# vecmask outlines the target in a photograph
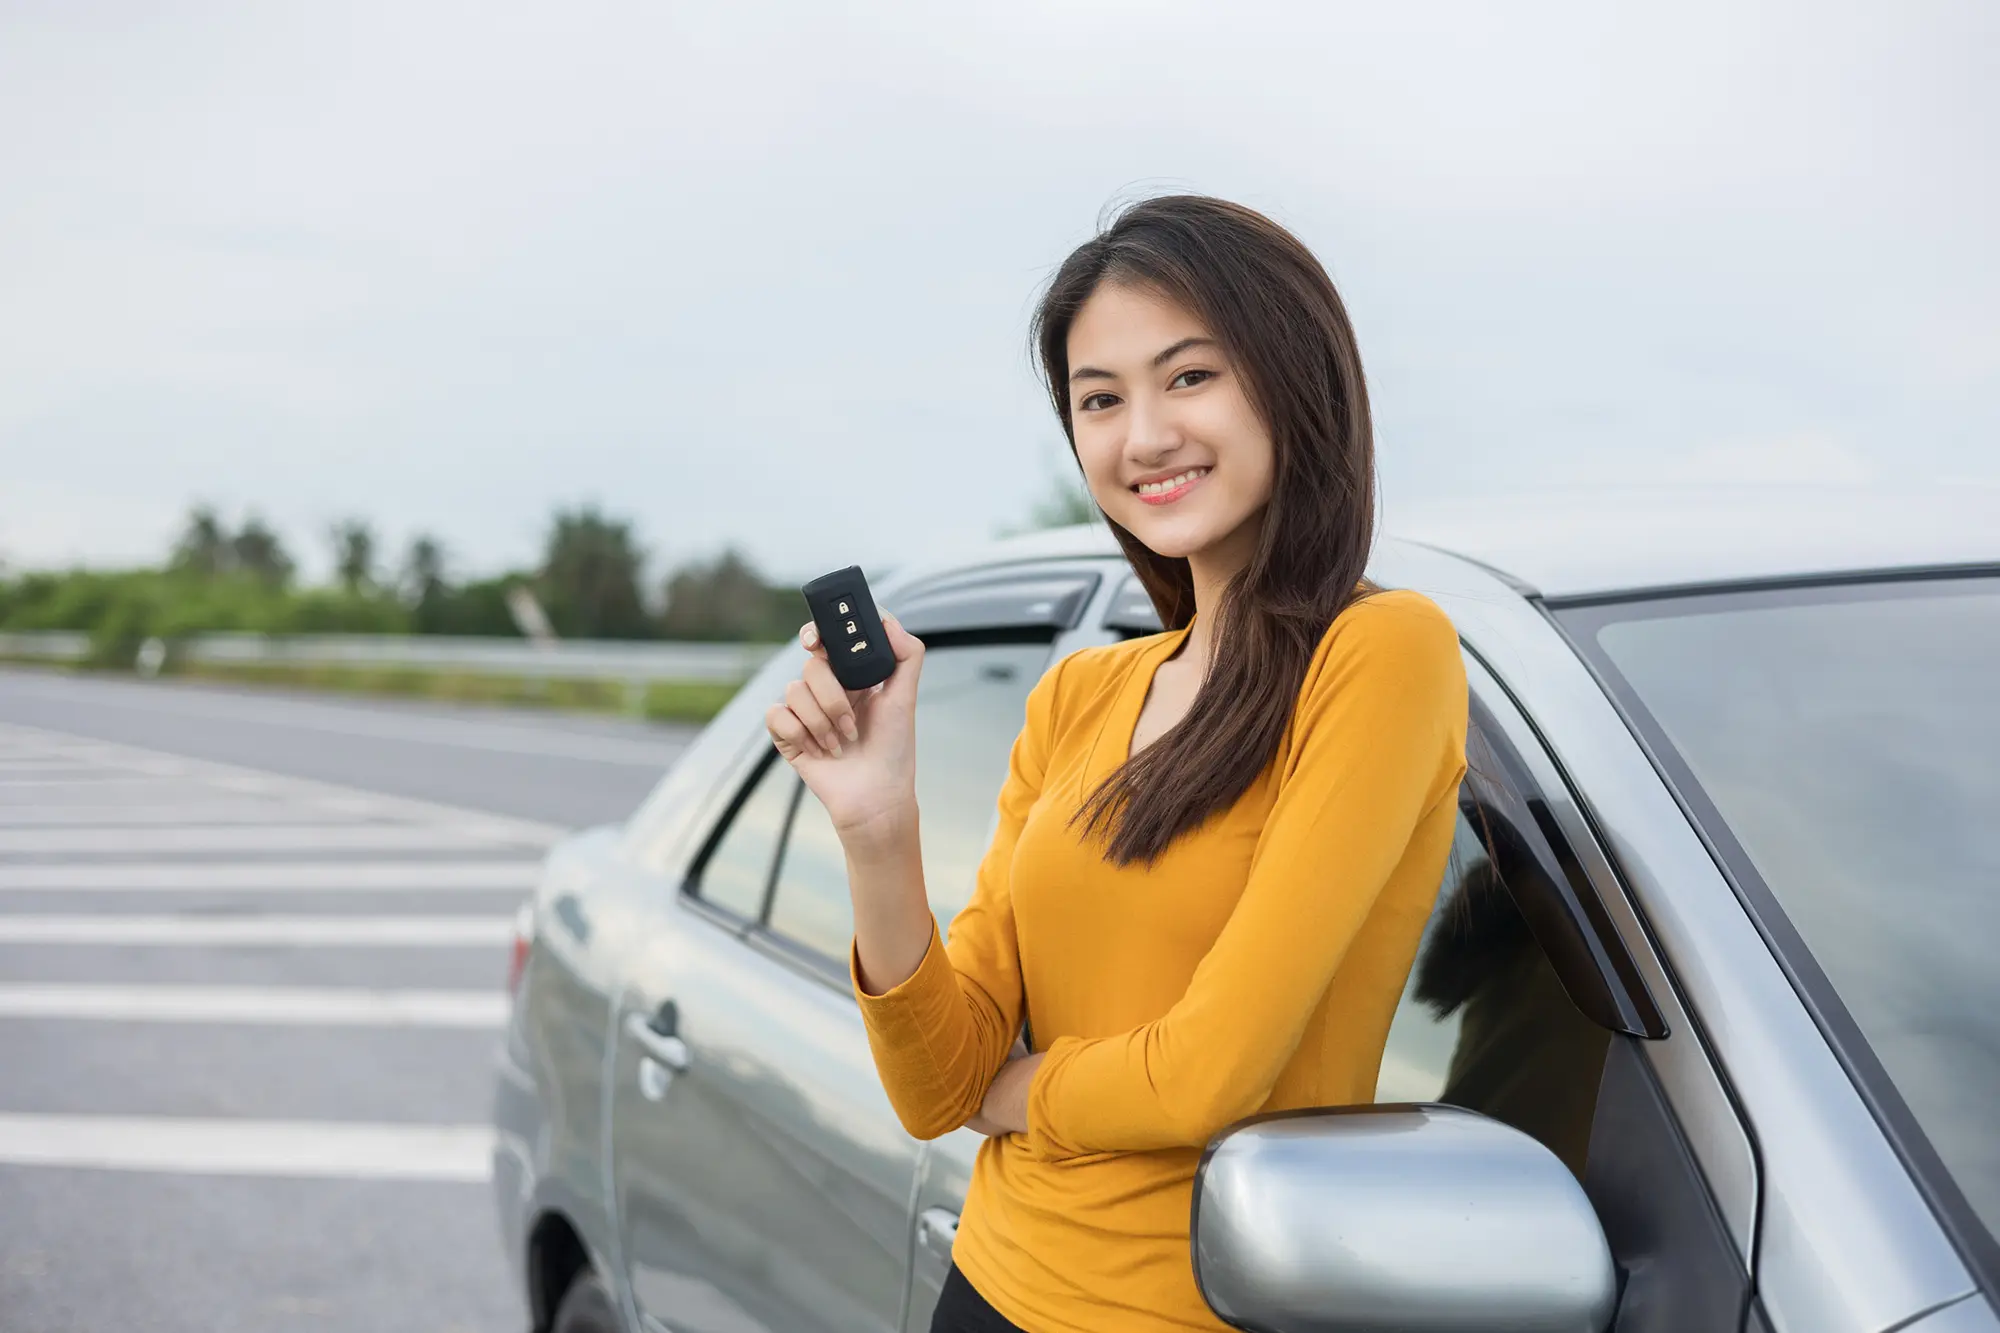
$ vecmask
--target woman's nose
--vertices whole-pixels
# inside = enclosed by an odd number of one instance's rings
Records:
[[[1135,398],[1128,403],[1126,452],[1133,460],[1149,466],[1171,454],[1181,443],[1181,433],[1169,406],[1155,399]]]

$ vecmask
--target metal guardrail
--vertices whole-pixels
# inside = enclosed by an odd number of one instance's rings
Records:
[[[89,636],[81,632],[63,631],[25,631],[21,632],[0,632],[0,658],[63,662],[81,660],[89,653]]]
[[[206,665],[282,665],[324,667],[403,668],[550,679],[593,679],[642,683],[654,681],[740,682],[751,676],[779,647],[768,643],[726,643],[566,640],[543,646],[521,639],[430,635],[315,635],[277,636],[249,633],[210,633],[179,640],[170,651],[177,662]],[[0,656],[60,662],[83,660],[91,649],[88,635],[65,632],[0,632]]]

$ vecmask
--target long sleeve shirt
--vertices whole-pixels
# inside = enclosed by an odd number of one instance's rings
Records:
[[[969,901],[908,980],[880,996],[855,987],[881,1078],[906,1129],[927,1139],[961,1127],[978,1109],[1025,1021],[1043,1061],[1029,1092],[1028,1132],[989,1139],[979,1150],[953,1259],[996,1310],[1032,1333],[1138,1333],[1223,1328],[1196,1291],[1188,1242],[1193,1179],[1203,1147],[1225,1126],[1261,1111],[1370,1102],[1388,1030],[1447,862],[1464,759],[1467,687],[1454,629],[1438,607],[1413,592],[1384,592],[1359,599],[1339,615],[1316,648],[1278,752],[1234,805],[1176,839],[1152,865],[1116,866],[1070,821],[1095,786],[1125,759],[1156,668],[1182,646],[1186,629],[1076,653],[1055,664],[1033,690],[1000,797],[998,826]]]

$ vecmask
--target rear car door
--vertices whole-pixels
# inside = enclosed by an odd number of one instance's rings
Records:
[[[844,860],[824,810],[768,746],[762,744],[676,900],[662,905],[658,943],[629,978],[619,1004],[611,1099],[611,1171],[629,1286],[642,1326],[702,1333],[889,1333],[903,1318],[911,1242],[910,1195],[922,1149],[901,1130],[880,1086],[846,976],[852,923]],[[928,646],[917,716],[924,865],[934,901],[956,910],[984,851],[1010,747],[1058,630],[1074,620],[1096,579],[1073,570],[970,576],[883,599]]]

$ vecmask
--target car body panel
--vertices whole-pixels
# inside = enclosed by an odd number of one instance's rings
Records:
[[[1755,1197],[1759,1220],[1755,1273],[1776,1333],[1872,1333],[1971,1289],[1969,1274],[1664,781],[1574,650],[1534,604],[1454,557],[1403,547],[1397,571],[1437,597],[1469,643],[1527,711],[1626,879],[1639,916],[1665,956],[1684,999],[1727,1075],[1762,1161],[1763,1197],[1744,1189],[1740,1168],[1708,1154],[1701,1161],[1727,1210]],[[1698,1144],[1706,1140],[1699,1109],[1678,1106]]]
[[[655,1098],[639,1072],[643,1049],[623,1038],[611,1065],[612,1168],[622,1251],[635,1308],[653,1326],[697,1333],[887,1333],[900,1319],[908,1242],[907,1217],[919,1146],[899,1129],[876,1072],[852,998],[815,977],[774,960],[766,950],[681,900],[668,900],[618,1000],[619,1024],[654,1013],[662,999],[675,999],[690,1061]]]
[[[1458,625],[1477,690],[1505,704],[1506,724],[1667,1021],[1668,1038],[1638,1045],[1681,1125],[1727,1232],[1757,1284],[1759,1316],[1774,1333],[1878,1333],[1904,1324],[1951,1333],[1991,1327],[1992,1314],[1946,1237],[1646,753],[1533,593],[1581,595],[1618,586],[1659,587],[1723,576],[1788,577],[1825,560],[1845,507],[1820,503],[1821,527],[1758,542],[1755,506],[1711,523],[1712,549],[1691,554],[1657,523],[1613,559],[1577,545],[1593,531],[1617,534],[1590,515],[1477,531],[1452,555],[1439,529],[1379,542],[1372,576],[1431,595]],[[848,996],[686,907],[678,892],[691,858],[763,746],[761,716],[804,657],[781,647],[621,830],[584,835],[557,848],[536,900],[537,938],[501,1065],[495,1187],[515,1264],[542,1209],[559,1209],[573,1224],[632,1318],[635,1297],[614,1208],[613,1179],[688,1156],[689,1145],[659,1141],[628,1092],[637,1076],[617,1037],[625,1014],[645,1012],[664,992],[656,977],[741,967],[712,985],[741,999],[713,1012],[688,1011],[690,1047],[735,1080],[710,1088],[756,1177],[802,1204],[770,1227],[822,1252],[799,1261],[819,1273],[841,1244],[860,1269],[907,1268],[910,1289],[885,1304],[793,1278],[794,1290],[820,1293],[837,1326],[924,1328],[946,1260],[918,1239],[917,1218],[933,1210],[956,1213],[981,1138],[964,1130],[918,1146],[893,1127]],[[878,598],[893,608],[896,588],[1000,564],[1102,561],[1106,573],[1077,626],[1057,639],[1054,656],[1123,637],[1101,623],[1126,571],[1102,527],[1043,533],[934,560],[878,582]],[[1975,496],[1924,533],[1886,524],[1837,566],[1900,567],[1990,555],[1992,537],[1969,534],[1987,499]],[[769,1317],[730,1297],[749,1322],[715,1328],[767,1328]],[[633,1127],[622,1154],[606,1136],[610,1123]],[[732,1281],[771,1278],[750,1266]]]

